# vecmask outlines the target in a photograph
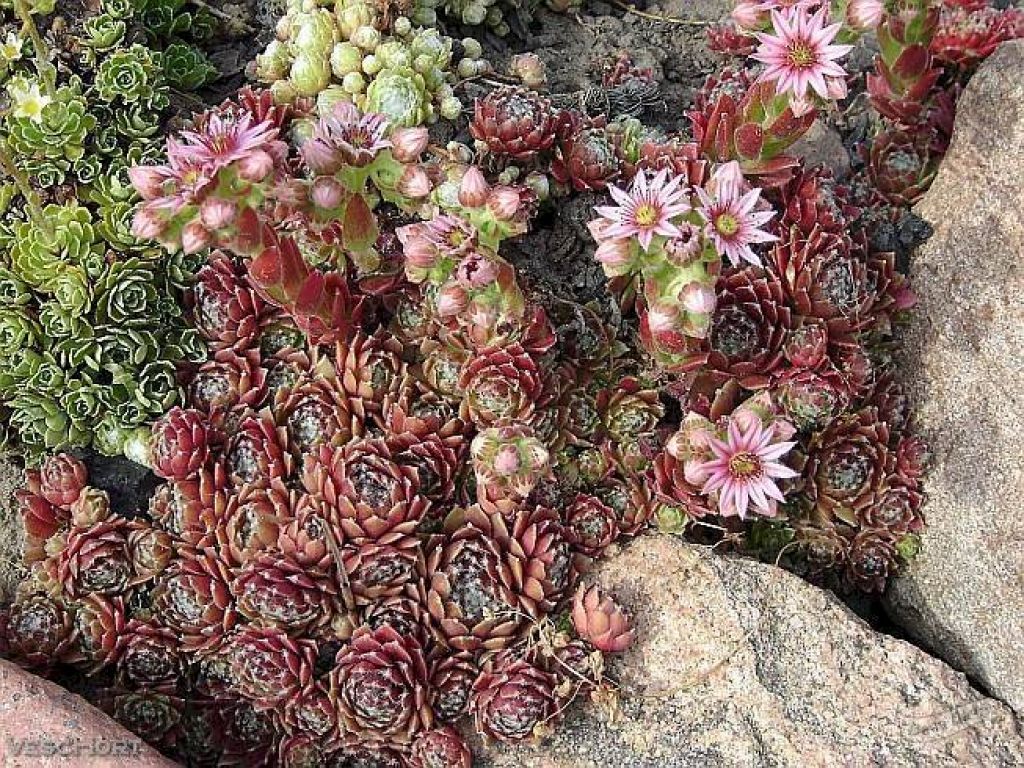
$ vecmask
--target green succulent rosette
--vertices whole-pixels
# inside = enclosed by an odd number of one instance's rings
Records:
[[[9,269],[0,267],[0,306],[9,307],[17,307],[24,306],[30,303],[33,297],[28,284]]]
[[[218,72],[206,55],[194,46],[182,43],[172,43],[161,54],[164,77],[171,87],[186,91],[193,91],[214,80],[217,76]]]
[[[118,46],[125,38],[127,31],[127,25],[124,19],[116,17],[109,13],[102,13],[86,18],[82,24],[82,33],[78,38],[80,43],[95,52],[106,52]]]
[[[32,391],[24,391],[15,395],[8,404],[11,412],[9,420],[12,430],[19,436],[19,444],[29,456],[37,455],[43,451],[51,451],[63,449],[77,445],[83,447],[88,444],[88,435],[73,434],[72,422],[55,398]]]
[[[0,307],[0,359],[9,360],[12,355],[25,348],[34,348],[39,346],[41,335],[40,325],[25,306]]]
[[[98,65],[94,84],[97,96],[102,100],[111,103],[131,104],[137,102],[146,103],[157,109],[164,108],[167,100],[161,69],[152,51],[143,45],[134,44],[126,48],[115,50],[103,59]]]
[[[99,246],[91,214],[87,209],[72,201],[62,205],[50,204],[43,210],[43,217],[49,228],[45,230],[34,221],[19,222],[13,226],[14,238],[10,248],[11,268],[19,278],[36,290],[52,293],[54,282],[67,265],[82,265]]]
[[[76,86],[63,86],[58,88],[52,101],[42,107],[38,121],[28,117],[10,117],[7,122],[9,146],[16,156],[29,157],[38,160],[65,160],[73,162],[83,158],[88,134],[96,127],[96,118],[88,112],[86,101]]]
[[[153,311],[160,295],[157,289],[155,269],[141,259],[130,258],[123,261],[115,261],[109,264],[105,273],[96,283],[96,322],[102,325],[128,327],[145,326],[153,322]]]

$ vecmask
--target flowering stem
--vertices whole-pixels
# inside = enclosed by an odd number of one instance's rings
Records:
[[[0,169],[10,176],[21,193],[25,201],[29,215],[35,225],[50,237],[54,237],[54,231],[51,223],[44,214],[38,195],[31,185],[27,176],[17,165],[10,155],[6,141],[0,140]]]
[[[49,49],[38,29],[26,0],[14,0],[14,7],[16,14],[23,23],[23,31],[32,42],[34,57],[39,75],[42,79],[47,95],[52,98],[56,90],[55,69],[49,61]]]

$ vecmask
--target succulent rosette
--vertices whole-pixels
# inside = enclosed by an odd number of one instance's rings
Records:
[[[84,462],[64,452],[47,457],[42,464],[39,471],[39,494],[50,503],[66,510],[77,500],[86,483],[88,475]]]
[[[68,651],[67,660],[91,671],[100,670],[115,660],[119,651],[119,645],[126,626],[125,609],[123,600],[120,596],[106,597],[96,593],[91,593],[76,602],[74,614],[74,644]]]
[[[453,728],[449,726],[443,728],[421,732],[416,738],[412,745],[409,761],[412,768],[472,768],[472,755],[461,735]]]
[[[73,646],[75,639],[73,614],[60,599],[43,594],[34,594],[15,601],[6,616],[6,623],[2,626],[5,643],[5,655],[27,668],[46,670],[61,660]]]
[[[184,701],[176,696],[156,689],[143,688],[136,691],[115,693],[110,700],[109,707],[110,715],[126,728],[150,743],[168,748],[173,746],[176,741],[177,729],[184,707]]]
[[[231,588],[232,576],[226,563],[212,550],[190,552],[173,562],[158,580],[152,596],[154,609],[168,626],[180,633],[182,647],[187,651],[204,651],[214,648],[223,642],[225,634],[237,623],[238,616]]]
[[[177,480],[187,480],[196,476],[208,457],[210,437],[208,426],[200,411],[175,407],[152,426],[152,440],[149,447],[150,461],[155,473],[163,478]]]
[[[253,485],[268,487],[274,482],[288,479],[292,473],[293,463],[291,455],[286,452],[287,442],[286,428],[278,427],[269,408],[245,418],[238,425],[225,447],[224,456],[227,477],[238,486]]]
[[[346,646],[339,651],[335,665],[330,674],[331,694],[337,702],[340,724],[344,733],[399,744],[409,744],[420,730],[430,728],[434,718],[427,695],[427,667],[422,650],[414,639],[402,636],[389,625],[375,629],[360,627]]]
[[[87,594],[115,595],[124,592],[133,580],[133,570],[127,542],[128,522],[122,518],[114,517],[86,529],[76,529],[71,532],[64,547],[60,551],[58,562],[58,575],[65,593],[72,597],[81,597]]]
[[[125,685],[133,687],[160,686],[176,686],[182,673],[183,661],[178,646],[178,635],[170,628],[153,623],[132,619],[126,626],[117,651],[117,676]]]
[[[249,626],[241,629],[227,641],[233,679],[237,691],[252,702],[257,709],[275,709],[298,694],[312,679],[315,648],[311,641],[291,639],[283,630],[270,627]]]
[[[462,406],[464,417],[480,427],[487,427],[510,421],[524,420],[531,415],[542,388],[542,381],[540,371],[532,356],[516,343],[505,347],[495,347],[483,350],[465,364],[460,374],[459,382],[463,395]]]
[[[508,653],[501,653],[488,662],[473,687],[473,706],[477,731],[486,737],[502,742],[513,743],[537,737],[559,711],[554,689],[557,679],[525,659]]]
[[[618,605],[595,585],[588,588],[580,587],[573,600],[571,616],[573,626],[580,638],[588,642],[600,651],[607,652],[623,652],[633,643],[634,633],[626,616]]]
[[[269,551],[257,555],[238,571],[230,586],[239,612],[250,621],[301,633],[314,625],[328,624],[334,612],[333,585],[328,579],[309,573],[291,557],[282,552]]]
[[[474,139],[481,143],[493,154],[519,161],[526,161],[551,148],[556,138],[556,128],[549,100],[531,91],[516,87],[502,87],[492,91],[485,97],[476,101],[470,129]]]
[[[480,431],[472,442],[470,450],[473,467],[476,477],[477,494],[483,499],[494,502],[506,499],[514,501],[521,501],[527,498],[539,479],[550,471],[550,462],[548,450],[529,427],[518,425],[493,427]]]

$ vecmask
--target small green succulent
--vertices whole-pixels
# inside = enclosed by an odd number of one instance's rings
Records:
[[[127,31],[127,25],[124,19],[116,17],[108,12],[86,18],[82,24],[82,35],[78,36],[81,44],[95,52],[106,52],[118,46],[125,38]]]
[[[98,97],[104,101],[111,103],[129,104],[140,101],[159,108],[166,105],[166,95],[161,70],[152,51],[144,45],[134,44],[126,48],[117,49],[99,63],[96,72],[95,87]]]
[[[217,77],[217,70],[206,56],[194,46],[182,43],[172,43],[161,54],[164,76],[171,86],[180,90],[191,91],[199,88]]]
[[[153,321],[153,313],[160,293],[157,288],[155,268],[138,258],[130,258],[123,261],[115,261],[109,264],[107,270],[96,283],[96,319],[99,324],[132,327],[145,326]]]
[[[46,225],[31,220],[18,223],[14,228],[15,238],[10,251],[11,267],[18,277],[37,290],[49,293],[53,291],[55,280],[67,265],[83,264],[91,253],[100,247],[90,211],[76,202],[71,201],[62,205],[50,204],[43,210],[43,218]]]

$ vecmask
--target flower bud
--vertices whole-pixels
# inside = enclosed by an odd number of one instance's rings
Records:
[[[402,163],[415,162],[426,149],[429,142],[428,128],[423,127],[395,128],[390,137],[392,154],[395,159]]]
[[[679,308],[675,305],[664,302],[658,302],[649,307],[647,315],[647,324],[652,334],[657,335],[673,332],[677,329],[680,317]]]
[[[692,458],[685,461],[683,465],[683,473],[685,481],[692,485],[700,487],[706,482],[710,474],[704,467],[706,463],[703,458]]]
[[[132,224],[132,234],[137,238],[141,240],[151,240],[159,238],[167,226],[160,215],[153,210],[143,206],[137,210],[134,216]]]
[[[478,166],[470,166],[464,174],[460,183],[458,198],[461,205],[468,207],[477,207],[486,204],[490,187]]]
[[[210,233],[203,225],[200,221],[196,220],[188,223],[182,230],[181,238],[183,252],[187,254],[198,252],[207,246],[212,242],[212,237]]]
[[[760,8],[761,4],[756,0],[740,0],[733,8],[730,15],[732,19],[740,29],[747,30],[754,30],[765,20],[765,13]]]
[[[700,314],[709,314],[714,311],[716,304],[716,294],[710,286],[695,281],[686,285],[680,293],[680,300],[685,309],[689,312]]]
[[[496,453],[493,460],[493,468],[498,475],[506,476],[514,474],[519,471],[522,464],[521,458],[518,449],[513,445],[503,445]]]
[[[345,195],[345,187],[332,176],[319,176],[313,183],[310,190],[310,198],[315,205],[324,209],[337,209],[341,204]]]
[[[475,289],[485,287],[495,282],[498,276],[498,269],[494,262],[476,253],[472,253],[465,257],[457,267],[456,276],[459,282],[468,289]]]
[[[161,196],[163,192],[163,185],[167,178],[162,168],[157,166],[133,166],[128,169],[128,173],[131,183],[142,198],[148,200]]]
[[[340,154],[335,152],[325,143],[311,138],[300,145],[300,153],[305,164],[313,173],[324,174],[332,174],[340,170],[343,164]]]
[[[267,153],[261,150],[257,150],[248,154],[238,161],[235,167],[239,176],[247,181],[255,183],[261,182],[270,174],[274,167],[273,158]]]
[[[441,288],[437,295],[436,308],[438,315],[444,318],[456,316],[465,310],[469,303],[469,294],[458,282],[450,282]]]
[[[200,205],[200,220],[205,227],[210,230],[219,230],[228,226],[234,219],[237,213],[237,206],[232,202],[223,198],[209,197]]]
[[[884,15],[884,3],[880,0],[850,0],[846,12],[846,19],[849,25],[856,30],[865,31],[877,28],[881,22]]]
[[[422,198],[429,194],[432,188],[432,185],[428,176],[424,169],[417,165],[407,165],[404,170],[402,176],[399,180],[396,187],[399,192],[406,197],[413,198]]]
[[[498,220],[511,220],[518,211],[521,205],[520,193],[515,189],[511,187],[496,187],[492,189],[487,201],[487,206]]]
[[[826,92],[830,99],[837,100],[845,99],[848,93],[847,83],[845,77],[826,77]]]
[[[629,274],[633,270],[634,260],[630,239],[614,239],[601,242],[595,252],[595,257],[601,264],[607,276],[614,277]]]

